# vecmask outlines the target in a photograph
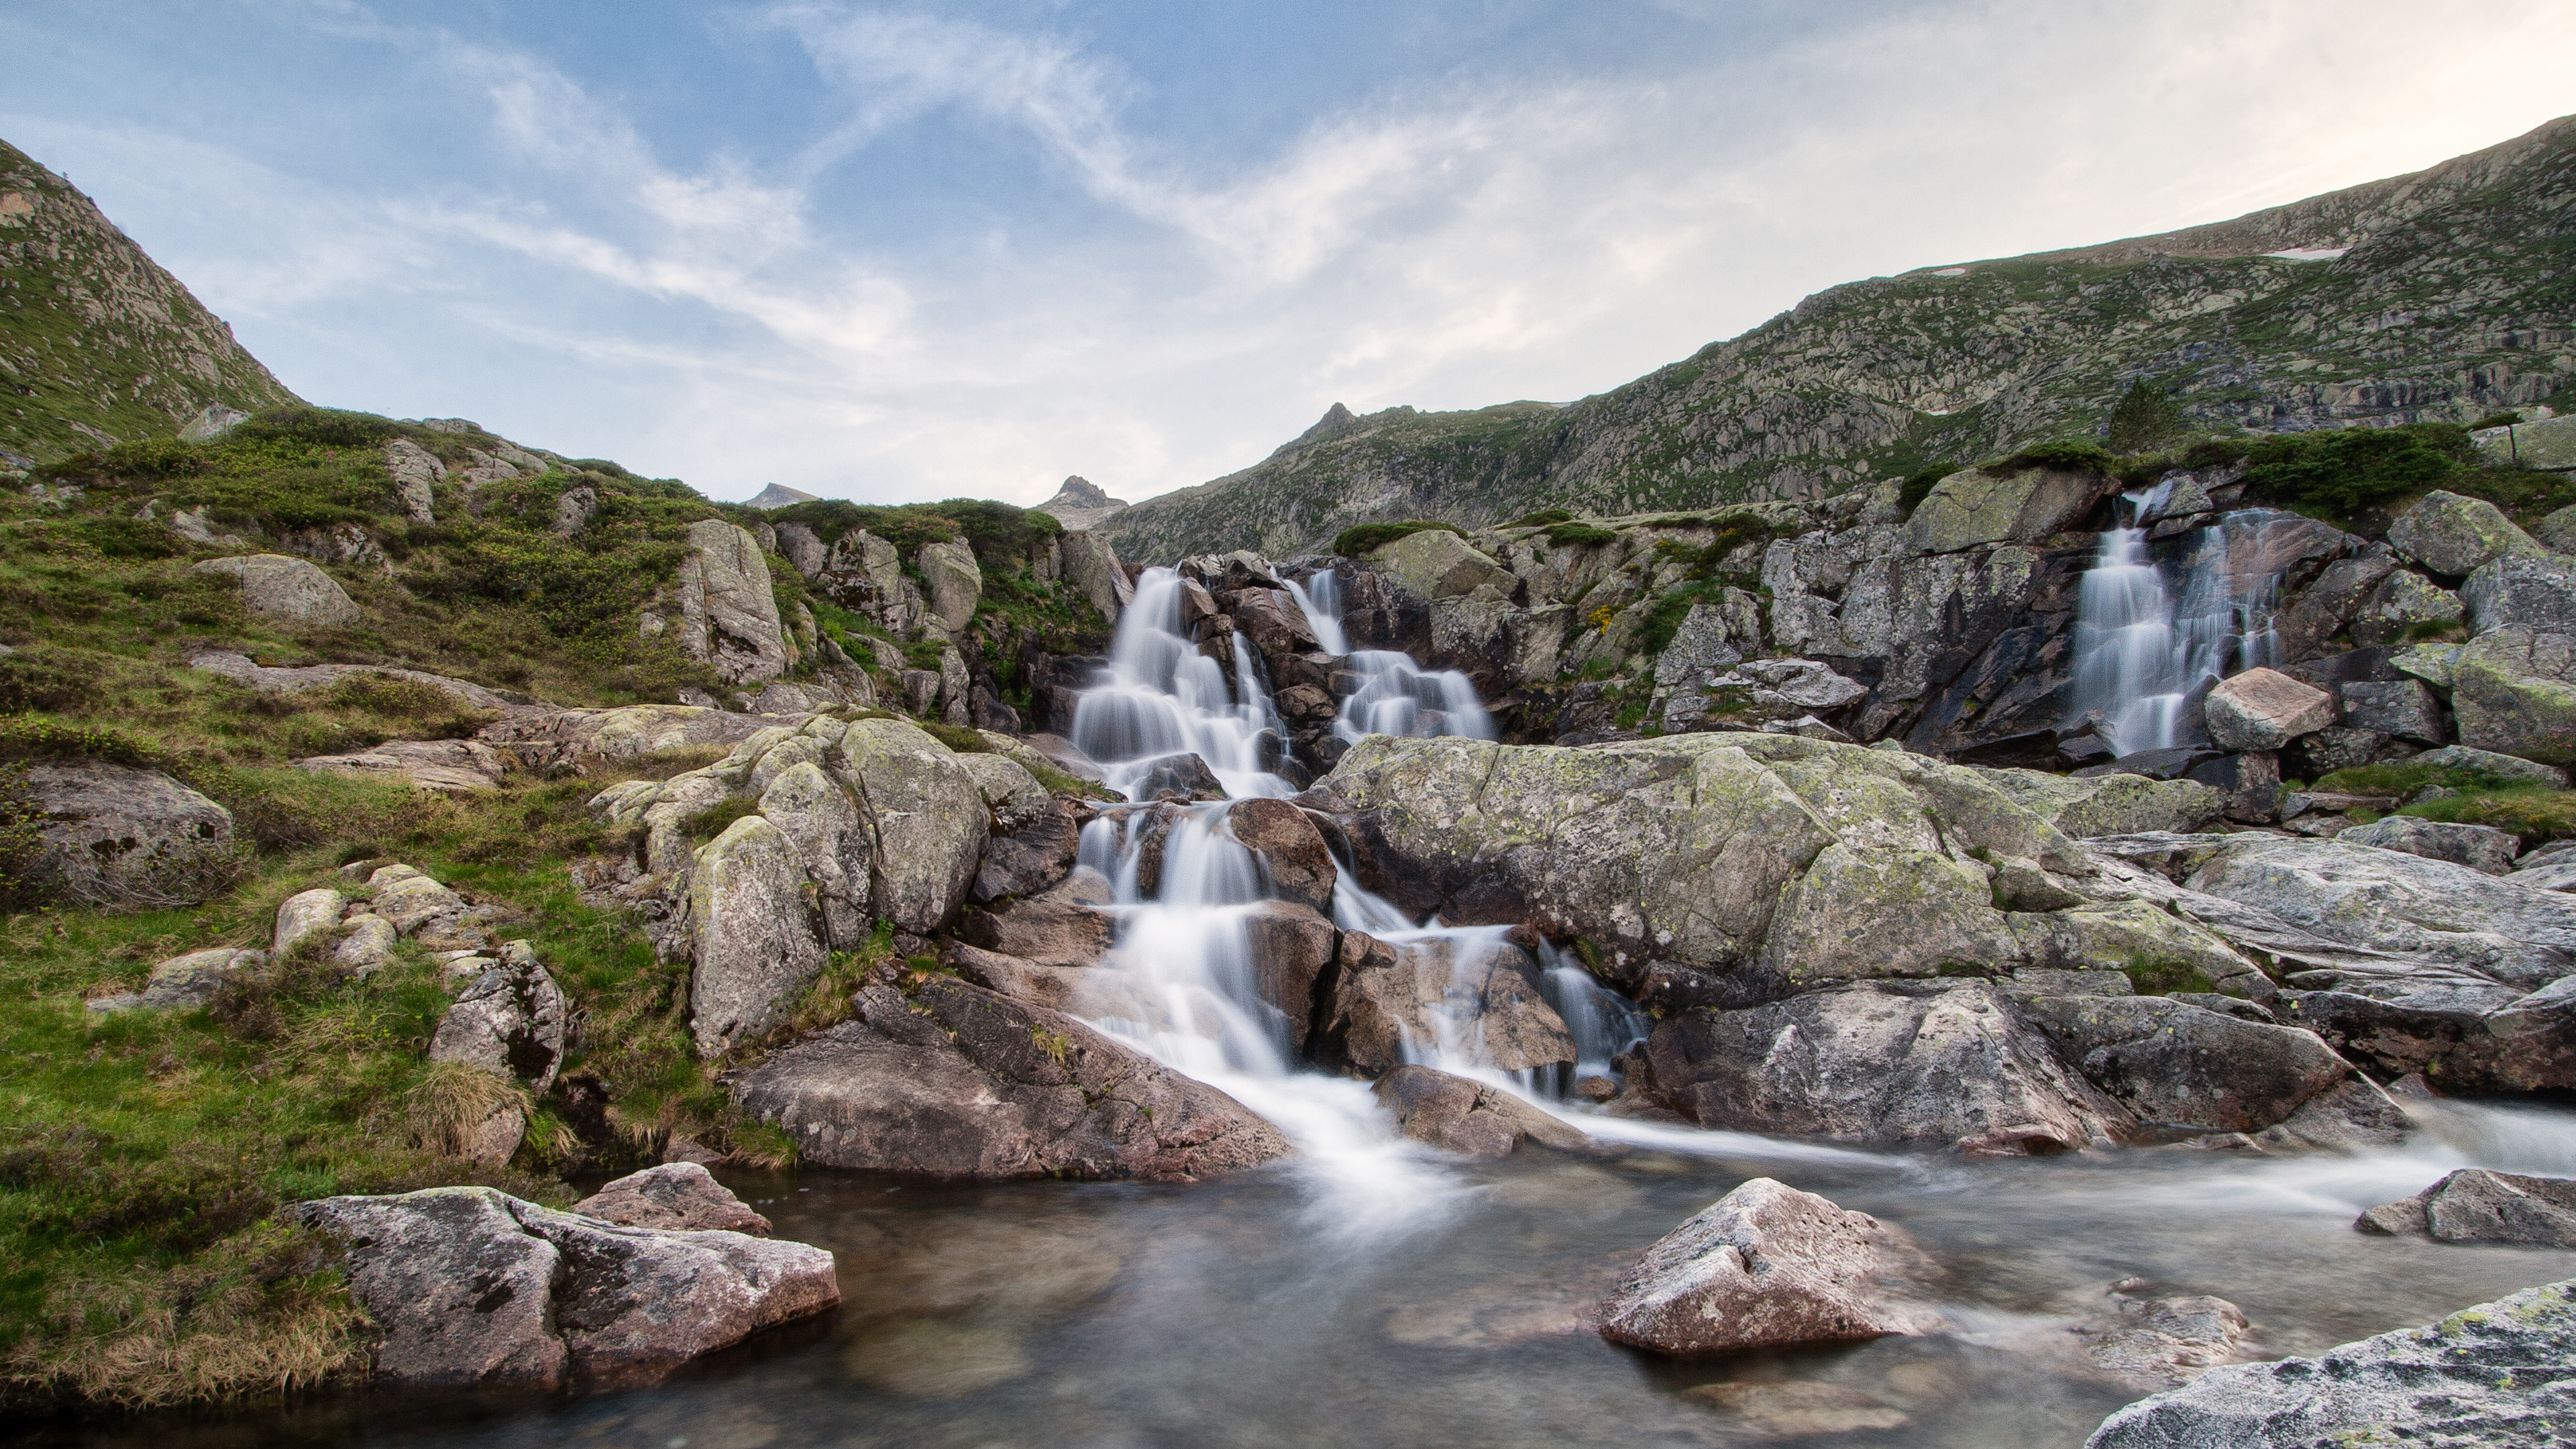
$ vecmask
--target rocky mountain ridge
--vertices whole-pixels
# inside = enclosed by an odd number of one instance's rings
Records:
[[[2184,231],[2065,251],[1924,269],[1832,287],[1747,333],[1611,391],[1562,407],[1529,401],[1452,414],[1395,408],[1357,418],[1341,407],[1253,468],[1147,501],[1102,525],[1126,556],[1164,562],[1189,552],[1247,547],[1281,558],[1316,549],[1349,524],[1411,517],[1491,524],[1546,505],[1611,515],[1768,499],[1817,498],[1942,462],[1961,464],[2048,437],[2098,435],[2121,394],[2142,377],[2198,432],[2273,431],[2474,419],[2553,396],[2576,370],[2576,118],[2560,118],[2523,136],[2431,169]]]

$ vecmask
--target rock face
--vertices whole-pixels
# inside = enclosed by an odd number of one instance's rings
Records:
[[[278,622],[302,626],[333,626],[355,623],[359,617],[358,607],[336,581],[308,560],[284,555],[254,555],[245,557],[207,560],[192,566],[196,573],[231,575],[238,581],[245,606],[253,613]]]
[[[966,628],[972,618],[982,593],[982,573],[971,548],[963,540],[925,544],[916,559],[924,580],[930,613],[951,635]]]
[[[386,446],[387,467],[394,481],[396,495],[409,522],[428,523],[434,521],[434,485],[445,478],[447,469],[441,460],[409,438],[396,438]]]
[[[909,1000],[885,987],[860,992],[857,1018],[777,1052],[741,1079],[735,1093],[743,1108],[793,1134],[805,1160],[828,1166],[949,1178],[1193,1178],[1254,1166],[1291,1150],[1276,1130],[1219,1091],[1168,1071],[1067,1016],[1014,1001],[964,982],[934,980]]]
[[[2539,1443],[2552,1425],[2564,1425],[2576,1396],[2576,1361],[2566,1350],[2576,1326],[2576,1285],[2562,1283],[2536,1288],[2457,1313],[2428,1328],[2393,1332],[2336,1348],[2321,1357],[2214,1367],[2189,1386],[2139,1401],[2111,1415],[2088,1441],[2087,1449],[2235,1449],[2248,1445],[2318,1445],[2403,1442],[2465,1446],[2514,1446]]]
[[[2079,524],[2105,494],[2106,480],[2095,474],[2029,469],[1998,476],[1971,469],[1950,474],[1935,485],[1908,522],[1908,541],[1921,553],[1947,554],[1983,545],[2033,543]]]
[[[1067,477],[1055,495],[1035,509],[1053,515],[1068,531],[1068,538],[1116,516],[1130,506],[1126,501],[1112,497],[1099,487],[1078,475]]]
[[[2466,866],[2489,875],[2504,875],[2510,872],[2520,844],[2512,834],[2492,827],[2430,821],[2400,814],[2341,832],[2335,838],[2343,843],[2397,851]]]
[[[1903,1248],[1875,1219],[1767,1178],[1755,1178],[1741,1185],[1652,1246],[1596,1311],[1602,1336],[1614,1342],[1676,1356],[1704,1355],[1751,1347],[1860,1339],[1922,1330],[1926,1318],[1889,1302],[1885,1280]]]
[[[569,1015],[565,995],[523,940],[505,944],[500,963],[480,973],[451,1006],[434,1035],[428,1053],[431,1061],[456,1062],[512,1076],[541,1093],[553,1085],[564,1052]]]
[[[2351,1070],[2314,1032],[2252,1020],[2160,996],[2061,996],[2024,1002],[2021,1011],[2091,1082],[2122,1104],[2144,1127],[2184,1133],[2261,1131],[2289,1119],[2301,1106],[2346,1078]]]
[[[1443,1042],[1481,1065],[1516,1072],[1575,1061],[1574,1043],[1560,1016],[1546,1003],[1535,962],[1522,947],[1502,933],[1459,937],[1437,937],[1394,945],[1352,930],[1342,935],[1328,1034],[1339,1054],[1357,1071],[1374,1075],[1401,1065],[1411,1043]]]
[[[2189,779],[2159,780],[2136,774],[2113,774],[2084,778],[2010,768],[1979,771],[2010,799],[2071,837],[2121,835],[2149,831],[2194,832],[2221,818],[2224,800],[2217,790]]]
[[[573,1206],[572,1213],[627,1227],[683,1232],[724,1231],[765,1238],[771,1235],[773,1225],[713,1178],[702,1164],[668,1163],[615,1179]]]
[[[2334,697],[2271,669],[2255,668],[2221,681],[2206,697],[2206,719],[2211,740],[2222,749],[2236,751],[2276,751],[2291,740],[2336,722]]]
[[[680,647],[688,656],[711,665],[727,682],[742,683],[773,679],[786,672],[790,662],[769,574],[759,543],[747,530],[715,518],[692,524],[686,532],[692,551],[682,564],[676,583]]]
[[[29,800],[44,815],[42,874],[72,899],[98,905],[191,905],[231,885],[234,869],[233,819],[224,807],[160,772],[94,761],[31,764],[25,778]]]
[[[712,1056],[739,1042],[756,1039],[783,1020],[789,1003],[827,965],[827,951],[815,931],[803,890],[805,879],[794,842],[764,817],[747,815],[699,851],[690,879],[688,905],[695,964],[690,991],[692,1028],[702,1054]]]
[[[2420,1234],[2442,1242],[2523,1244],[2559,1248],[2576,1247],[2576,1181],[2501,1173],[2475,1168],[2453,1171],[2414,1197],[2365,1210],[2354,1226],[2362,1231],[2390,1235]]]
[[[454,698],[461,710],[510,714],[530,707],[529,697],[492,690],[466,681],[420,671],[378,666],[342,665],[316,665],[291,668],[261,666],[244,654],[208,650],[189,657],[189,667],[218,674],[259,690],[275,693],[300,693],[328,687],[352,676],[379,675],[434,686]]]
[[[2460,738],[2463,745],[2559,766],[2576,764],[2576,677],[2576,634],[2537,632],[2521,625],[2484,632],[2460,650],[2452,669],[2453,700]]]
[[[1406,1065],[1385,1073],[1373,1086],[1374,1097],[1395,1116],[1399,1131],[1408,1137],[1450,1151],[1479,1156],[1507,1156],[1525,1140],[1556,1148],[1580,1148],[1590,1143],[1587,1134],[1540,1109],[1489,1085],[1422,1066]]]
[[[386,1197],[337,1197],[299,1204],[298,1220],[341,1241],[350,1292],[383,1332],[375,1369],[386,1381],[425,1388],[498,1387],[552,1388],[574,1382],[625,1383],[650,1380],[691,1358],[740,1341],[757,1331],[829,1308],[840,1301],[831,1253],[800,1244],[762,1240],[728,1232],[666,1232],[618,1226],[537,1206],[487,1188],[453,1187]]]
[[[1114,622],[1133,597],[1133,589],[1111,543],[1103,536],[1085,531],[1068,532],[1061,541],[1063,577],[1081,590],[1103,617]]]
[[[2397,549],[2439,575],[2465,576],[2500,556],[2513,553],[2545,554],[2546,550],[2487,501],[2436,490],[2401,515],[2389,528],[2389,542]]]

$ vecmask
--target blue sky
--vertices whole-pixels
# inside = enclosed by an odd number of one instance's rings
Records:
[[[1360,411],[1580,398],[1682,357],[1844,279],[2165,230],[2425,166],[2575,110],[2576,6],[2533,0],[2481,4],[2047,3],[1312,3],[677,4],[155,0],[0,0],[0,135],[70,177],[216,311],[287,384],[314,401],[402,416],[468,416],[519,440],[744,497],[771,481],[866,502],[982,495],[1036,503],[1072,472],[1133,500],[1248,466],[1339,400]]]

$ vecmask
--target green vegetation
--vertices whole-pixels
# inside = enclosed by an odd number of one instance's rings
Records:
[[[1910,518],[1937,484],[1952,473],[1960,470],[1957,465],[1945,463],[1921,469],[1905,479],[1900,490],[1900,503],[1906,515]]]
[[[883,506],[861,505],[841,500],[821,500],[796,504],[764,515],[772,523],[798,524],[810,529],[827,545],[860,528],[893,544],[908,561],[922,544],[965,539],[976,554],[979,567],[1021,569],[1042,555],[1048,543],[1063,534],[1062,524],[1048,513],[986,500],[952,499],[945,502]]]
[[[1560,547],[1597,546],[1615,542],[1619,536],[1615,531],[1592,524],[1577,522],[1556,522],[1549,526],[1545,535],[1550,545]]]
[[[2100,444],[2087,439],[2059,439],[2024,447],[1998,462],[1985,465],[1987,471],[2004,477],[2035,468],[2063,471],[2110,473],[2117,470],[2120,461]]]
[[[1359,557],[1414,533],[1437,529],[1464,536],[1465,530],[1455,525],[1425,520],[1369,523],[1348,527],[1335,537],[1330,552],[1343,557]]]
[[[1506,528],[1519,528],[1540,527],[1568,522],[1577,516],[1571,511],[1560,507],[1551,507],[1537,510],[1500,526]]]
[[[2215,990],[2215,984],[2193,964],[2185,961],[2163,960],[2142,954],[2132,956],[2123,970],[2137,994],[2160,996],[2178,993],[2208,993]]]
[[[2111,451],[2120,454],[2135,454],[2153,451],[2185,433],[2189,421],[2180,404],[2141,373],[2113,407],[2107,421],[2106,440]]]
[[[2465,769],[2401,761],[2337,771],[2320,778],[2313,788],[2324,791],[2387,796],[2402,802],[2432,786],[2453,792],[2450,796],[2400,806],[2395,813],[2437,821],[2489,825],[2517,835],[2526,848],[2554,839],[2576,838],[2576,792],[2554,790],[2539,782]]]
[[[2475,468],[2479,459],[2465,429],[2452,424],[2421,423],[2393,429],[2358,428],[2269,436],[2254,444],[2246,456],[2245,479],[2249,497],[2282,505],[2306,505],[2342,513],[2438,487]]]

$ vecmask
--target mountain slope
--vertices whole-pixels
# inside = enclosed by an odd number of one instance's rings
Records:
[[[1966,461],[2048,437],[2099,433],[2116,399],[2139,376],[2168,393],[2198,430],[2268,430],[2460,420],[2554,395],[2576,368],[2576,117],[2558,119],[2514,140],[2431,169],[2188,230],[2067,251],[1928,269],[1832,287],[1747,333],[1604,394],[1561,408],[1535,402],[1436,415],[1400,408],[1355,418],[1341,408],[1259,465],[1142,503],[1100,526],[1125,556],[1152,559],[1243,545],[1282,555],[1319,547],[1349,523],[1422,516],[1486,524],[1550,504],[1610,515],[1751,499],[1813,497],[1939,462]],[[2293,249],[2339,253],[2314,260],[2263,255]]]
[[[209,404],[250,412],[299,401],[189,291],[107,220],[90,199],[13,147],[0,141],[0,465],[23,467],[123,441],[169,436]]]

